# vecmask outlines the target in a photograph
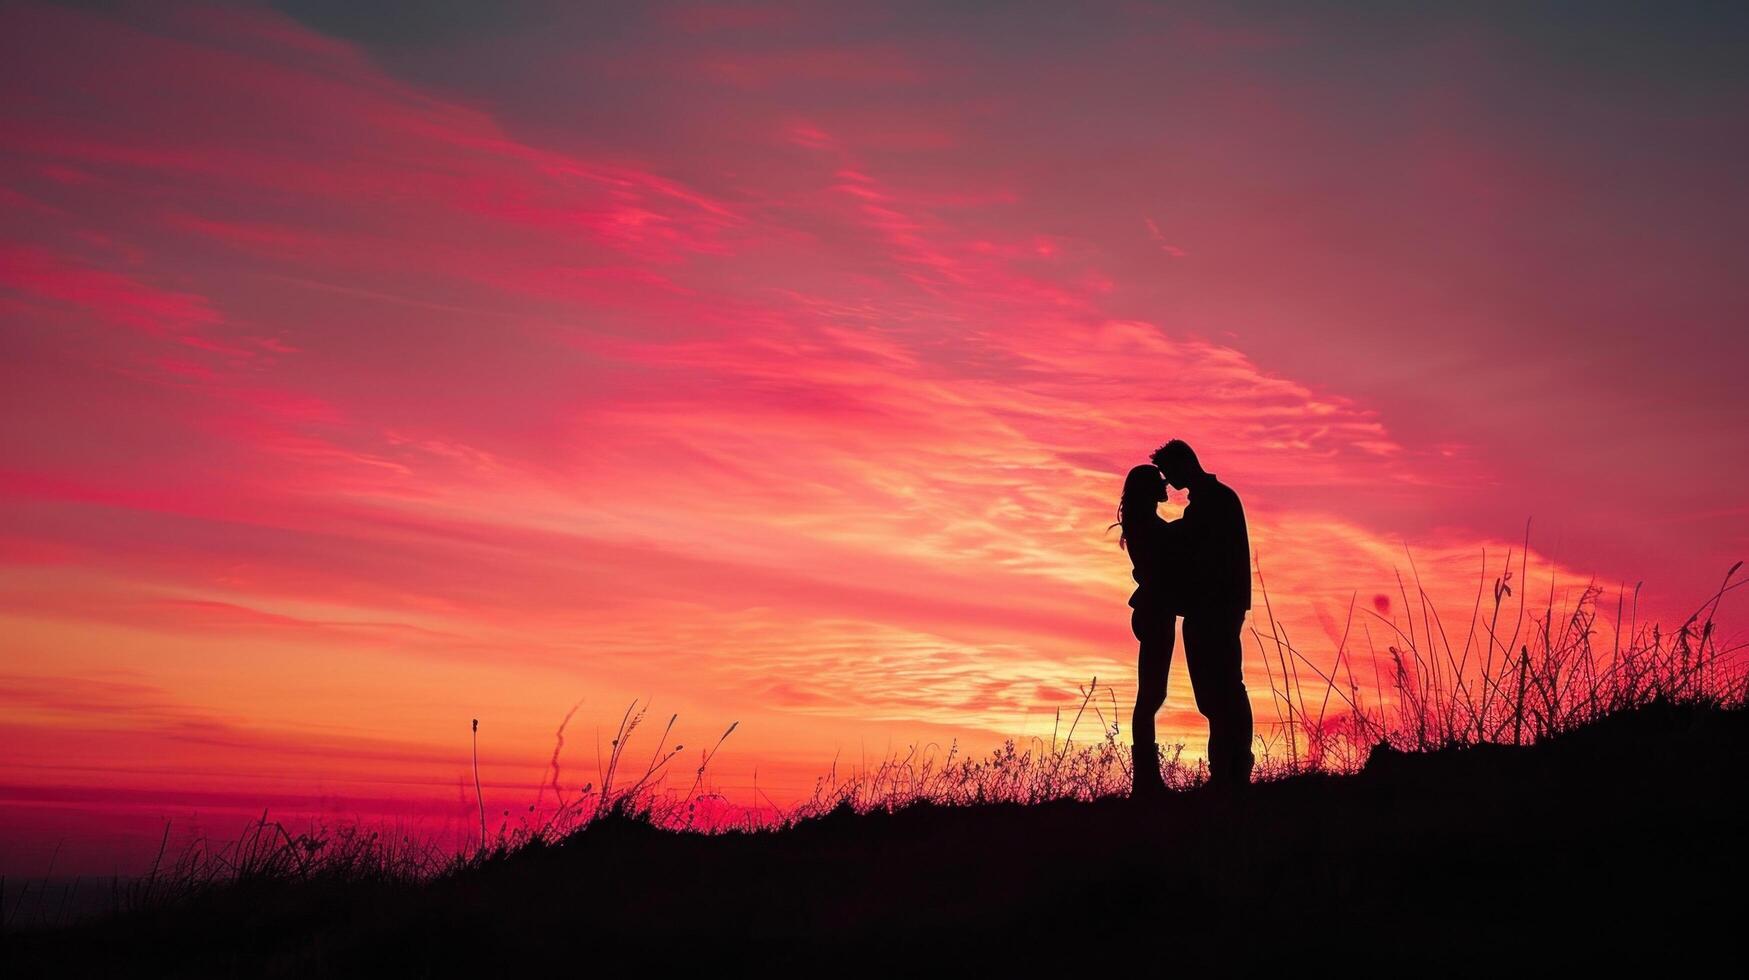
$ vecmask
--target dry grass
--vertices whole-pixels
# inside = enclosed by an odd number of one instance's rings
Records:
[[[1730,567],[1719,587],[1673,632],[1637,621],[1638,586],[1620,592],[1607,620],[1608,648],[1597,645],[1602,590],[1592,582],[1573,596],[1558,597],[1553,584],[1538,608],[1529,607],[1526,584],[1515,589],[1511,554],[1491,583],[1485,568],[1467,624],[1449,630],[1415,574],[1415,596],[1399,579],[1406,629],[1368,609],[1359,625],[1365,657],[1354,650],[1354,603],[1329,671],[1306,658],[1275,619],[1265,591],[1264,624],[1252,623],[1251,634],[1266,670],[1277,719],[1259,739],[1261,767],[1268,778],[1318,770],[1350,774],[1362,767],[1376,746],[1419,752],[1482,744],[1527,745],[1654,702],[1722,707],[1743,706],[1749,689],[1740,640],[1721,641],[1715,619],[1724,597],[1742,586],[1740,562]],[[1389,696],[1367,703],[1357,673]],[[1526,583],[1527,563],[1521,554],[1516,580]]]

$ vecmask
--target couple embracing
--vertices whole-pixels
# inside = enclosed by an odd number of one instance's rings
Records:
[[[1209,787],[1233,790],[1248,784],[1254,759],[1251,750],[1253,719],[1242,670],[1241,627],[1251,604],[1251,570],[1248,536],[1241,502],[1235,492],[1203,469],[1190,446],[1175,438],[1151,454],[1152,464],[1133,467],[1126,477],[1118,510],[1119,544],[1128,551],[1137,587],[1130,599],[1132,629],[1139,643],[1137,698],[1132,719],[1134,784],[1131,798],[1154,798],[1164,792],[1156,743],[1154,716],[1165,701],[1168,672],[1175,645],[1175,620],[1181,614],[1185,656],[1197,708],[1208,721]],[[1157,504],[1167,499],[1167,485],[1188,491],[1189,501],[1179,521],[1165,521],[1157,512]]]

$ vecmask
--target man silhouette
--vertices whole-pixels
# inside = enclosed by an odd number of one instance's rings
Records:
[[[1231,788],[1248,785],[1254,758],[1250,750],[1254,721],[1243,677],[1241,628],[1251,605],[1251,563],[1246,523],[1238,494],[1203,469],[1190,445],[1174,438],[1150,456],[1169,485],[1189,491],[1189,502],[1180,521],[1188,566],[1184,577],[1185,595],[1182,630],[1186,662],[1197,707],[1209,723],[1208,757],[1211,787]]]

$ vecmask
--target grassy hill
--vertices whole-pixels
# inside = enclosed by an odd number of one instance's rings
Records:
[[[1749,760],[1749,683],[1738,640],[1722,640],[1714,617],[1742,565],[1675,631],[1644,623],[1619,594],[1606,648],[1597,646],[1600,589],[1586,588],[1569,604],[1531,609],[1508,561],[1485,606],[1485,577],[1468,618],[1438,616],[1417,583],[1421,614],[1379,622],[1386,649],[1351,647],[1347,628],[1332,657],[1314,661],[1292,645],[1267,609],[1251,629],[1278,718],[1260,759],[1259,780],[1240,795],[1212,795],[1176,754],[1162,759],[1171,794],[1148,804],[1127,799],[1129,753],[1097,704],[1103,739],[1073,747],[1073,736],[1098,688],[1091,683],[1061,745],[1022,751],[1011,742],[987,759],[907,757],[828,789],[773,828],[688,833],[690,792],[665,811],[652,805],[652,783],[673,755],[657,755],[641,778],[619,778],[626,745],[644,712],[627,709],[599,788],[584,787],[552,818],[466,855],[350,829],[294,834],[264,816],[244,839],[193,851],[117,894],[112,912],[73,924],[0,936],[4,976],[453,976],[755,970],[764,974],[1067,971],[1259,973],[1311,969],[1426,974],[1721,967],[1740,959],[1748,847],[1742,797]],[[1355,675],[1371,675],[1389,697],[1364,697]]]
[[[715,971],[743,964],[767,973],[1040,968],[1165,973],[1178,969],[1391,968],[1424,972],[1637,963],[1667,968],[1740,953],[1747,864],[1742,782],[1749,765],[1749,711],[1652,701],[1524,747],[1485,745],[1426,752],[1376,751],[1358,775],[1304,774],[1257,784],[1239,798],[1180,791],[1151,806],[1116,797],[1031,804],[915,805],[860,814],[847,805],[779,831],[706,835],[665,831],[633,816],[606,816],[551,844],[534,843],[427,882],[341,875],[236,881],[167,905],[4,940],[6,975],[506,975],[534,970],[586,975],[602,969]]]

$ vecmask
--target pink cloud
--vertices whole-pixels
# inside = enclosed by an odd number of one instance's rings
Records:
[[[134,329],[155,337],[173,337],[194,347],[210,344],[195,334],[198,328],[219,322],[219,317],[202,297],[156,288],[126,276],[80,266],[44,250],[30,247],[9,247],[0,253],[0,286],[89,312],[102,323]]]

